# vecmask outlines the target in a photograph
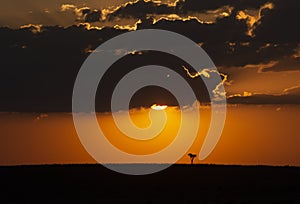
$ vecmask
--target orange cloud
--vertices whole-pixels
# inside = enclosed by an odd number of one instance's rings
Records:
[[[235,94],[228,96],[228,98],[237,97],[248,97],[253,95],[253,93],[245,91],[244,92],[240,94],[241,93]]]
[[[283,90],[283,94],[300,94],[300,84],[298,85],[294,85],[296,86],[289,87]]]

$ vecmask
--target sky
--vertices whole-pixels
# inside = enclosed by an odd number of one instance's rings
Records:
[[[235,105],[228,107],[227,117],[221,138],[213,151],[205,160],[201,161],[195,158],[195,163],[214,164],[266,165],[285,166],[283,165],[300,166],[299,148],[300,140],[297,127],[299,119],[300,107],[296,105],[269,105],[265,106],[257,105]],[[75,130],[71,113],[1,113],[0,120],[1,141],[0,146],[1,150],[0,159],[0,165],[41,164],[67,164],[98,163],[95,159],[87,153],[80,141]],[[98,119],[104,132],[109,133],[107,137],[117,148],[130,153],[140,155],[153,153],[162,149],[173,140],[176,133],[178,125],[178,121],[174,123],[179,117],[178,111],[170,108],[167,112],[170,119],[162,133],[157,137],[150,141],[135,141],[122,135],[112,123],[112,116],[98,114]],[[201,127],[193,144],[188,151],[198,155],[207,131],[209,110],[207,109],[201,109],[202,113]],[[136,110],[132,116],[132,118],[139,127],[146,127],[149,122],[146,114],[147,110],[139,111]],[[178,161],[178,163],[190,163],[188,155],[183,155]],[[108,160],[114,155],[107,155]]]
[[[176,32],[189,38],[203,48],[213,61],[221,75],[229,108],[222,138],[215,152],[204,162],[215,163],[237,163],[245,164],[266,163],[283,165],[287,164],[300,165],[299,152],[296,147],[300,145],[297,124],[299,118],[300,88],[300,29],[298,25],[300,3],[296,0],[164,0],[139,0],[135,1],[121,0],[68,0],[37,1],[31,0],[0,1],[0,52],[1,56],[0,67],[0,118],[2,122],[0,126],[0,146],[1,156],[0,164],[43,163],[94,162],[79,145],[72,124],[72,119],[69,114],[72,110],[72,96],[74,83],[80,67],[91,53],[104,42],[118,35],[132,31],[146,29],[161,29]],[[105,75],[99,85],[96,98],[96,111],[105,115],[110,113],[110,99],[117,82],[127,73],[138,67],[153,63],[173,69],[191,85],[199,102],[206,106],[210,101],[202,80],[188,63],[171,55],[144,51],[140,53],[131,53],[114,64]],[[142,108],[148,109],[154,103],[177,107],[178,103],[171,93],[163,89],[155,87],[146,87],[136,92],[129,106],[135,110],[133,118],[138,117]],[[167,140],[156,141],[148,148],[150,152],[159,149],[174,135],[172,131],[165,130]],[[45,147],[45,142],[53,137],[55,142],[65,143],[57,153]],[[76,147],[72,148],[69,156],[63,157],[56,156],[67,154],[67,139],[59,139],[64,137],[69,138]],[[33,127],[37,120],[45,121],[45,126],[37,128]],[[21,139],[26,147],[18,149],[14,142]],[[284,154],[276,155],[281,143]],[[199,147],[194,144],[191,151],[196,152]],[[107,117],[103,123],[113,125]],[[232,156],[234,147],[240,154]],[[188,162],[188,158],[183,157],[180,162]],[[138,149],[128,145],[126,150]],[[36,137],[42,137],[44,142],[38,141]],[[112,129],[111,135],[118,134]],[[262,150],[267,145],[269,151]],[[258,150],[252,155],[256,145]],[[118,145],[130,143],[124,141]],[[39,151],[44,153],[37,156]]]

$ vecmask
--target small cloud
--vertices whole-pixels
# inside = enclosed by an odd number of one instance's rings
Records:
[[[44,113],[42,113],[38,115],[35,119],[35,121],[40,121],[38,120],[44,119],[49,117],[49,115]]]
[[[93,49],[93,46],[91,45],[87,45],[89,46],[84,49],[84,53],[88,53],[99,52],[97,50]]]
[[[20,29],[27,29],[31,30],[32,33],[37,34],[35,33],[40,33],[41,31],[42,25],[41,24],[37,25],[33,24],[26,24],[28,25],[24,25],[20,26]]]
[[[223,101],[225,98],[226,100],[226,94],[225,90],[223,90],[222,86],[227,82],[228,78],[228,76],[227,75],[223,73],[219,73],[217,70],[213,69],[205,68],[200,71],[199,71],[195,73],[191,73],[188,68],[187,68],[184,66],[182,66],[185,71],[186,71],[187,75],[191,78],[196,78],[200,76],[202,76],[206,78],[210,78],[212,73],[214,74],[218,74],[221,78],[222,76],[222,81],[218,84],[216,86],[212,91],[214,95],[213,101]]]
[[[272,66],[270,66],[259,69],[259,72],[275,71],[284,71],[295,70],[295,71],[300,69],[300,58],[293,58],[293,56],[285,56],[277,60]]]
[[[86,6],[82,7],[77,7],[76,5],[70,4],[62,4],[60,10],[62,12],[69,11],[69,10],[73,12],[76,16],[77,19],[76,20],[80,22],[86,22],[91,23],[100,21],[102,17],[102,13],[101,11],[96,9],[92,10],[91,8]]]
[[[43,9],[43,12],[47,14],[50,14],[50,10],[48,8],[44,8],[46,9]]]
[[[298,85],[297,85],[287,88],[283,90],[283,94],[295,94],[293,95],[298,94],[300,95],[300,84]]]
[[[128,54],[135,55],[143,55],[143,51],[139,51],[135,50],[131,52]]]
[[[72,4],[62,4],[61,7],[60,11],[65,12],[63,11],[71,10],[75,10],[73,9],[78,8],[74,5]]]
[[[101,30],[104,28],[102,27],[94,26],[89,23],[85,22],[87,23],[80,23],[79,22],[78,27],[82,27],[81,26],[86,28],[88,30]]]
[[[253,93],[246,91],[242,92],[244,93],[231,94],[233,95],[228,96],[228,98],[239,97],[249,97],[253,95]]]
[[[124,30],[132,31],[137,30],[138,24],[141,24],[142,22],[143,21],[139,20],[133,25],[115,25],[114,27],[115,29]]]
[[[231,97],[227,99],[228,103],[243,104],[261,104],[259,105],[266,104],[299,104],[300,95],[290,95],[286,94],[278,95],[256,94],[252,94],[254,95],[243,97],[244,96],[241,97],[237,95],[235,97],[234,95]]]
[[[253,14],[251,14],[246,11],[239,11],[236,16],[237,19],[240,20],[246,20],[248,26],[248,30],[247,35],[253,37],[254,37],[254,31],[257,25],[259,24],[262,17],[263,10],[268,9],[270,10],[274,8],[274,4],[270,3],[267,3],[262,6],[255,12],[252,11]]]
[[[161,15],[157,15],[157,17],[154,17],[153,20],[153,24],[157,24],[155,23],[159,22],[163,20],[170,21],[184,21],[182,22],[188,21],[195,20],[201,24],[211,24],[214,22],[212,21],[207,21],[201,20],[196,16],[190,15],[184,16],[180,16],[176,14],[165,14]]]
[[[118,55],[117,56],[126,54],[127,52],[128,54],[128,51],[124,49],[118,49],[114,50],[114,55]]]
[[[247,64],[247,65],[240,67],[243,69],[257,69],[258,71],[256,72],[261,73],[264,71],[264,70],[272,67],[279,63],[279,61],[271,61],[267,63],[251,64]]]
[[[87,22],[96,22],[100,21],[102,13],[100,12],[102,11],[96,10],[92,10],[94,11],[90,11],[84,14],[84,21]]]
[[[167,5],[170,7],[176,7],[177,5],[181,0],[175,0],[172,2],[173,1],[168,1]]]

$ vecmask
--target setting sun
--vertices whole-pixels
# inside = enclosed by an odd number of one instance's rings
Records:
[[[151,109],[156,110],[163,110],[167,108],[167,105],[161,105],[153,104],[151,107]]]

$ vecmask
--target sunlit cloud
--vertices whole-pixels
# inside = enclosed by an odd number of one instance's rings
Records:
[[[257,69],[258,74],[259,73],[262,73],[264,69],[266,69],[274,66],[280,62],[278,61],[271,61],[267,63],[252,64],[248,64],[244,66],[240,67],[243,69]]]
[[[100,21],[102,13],[100,10],[94,9],[93,10],[89,7],[86,6],[82,7],[78,7],[72,4],[62,4],[60,10],[61,12],[65,12],[69,10],[73,12],[76,16],[76,20],[80,22],[96,22]]]
[[[20,26],[20,29],[30,29],[32,33],[37,34],[35,33],[40,33],[41,31],[42,25],[41,24],[37,25],[33,24],[26,24],[28,25],[24,25]]]
[[[158,5],[162,4],[162,1],[160,0],[144,0],[144,2],[152,2]]]
[[[214,95],[214,100],[218,101],[219,100],[223,100],[226,96],[226,92],[220,90],[221,86],[222,86],[227,82],[228,78],[228,77],[226,74],[220,73],[216,70],[211,69],[207,68],[202,69],[202,70],[195,73],[191,73],[188,68],[187,68],[184,66],[182,66],[185,71],[186,71],[187,75],[191,78],[196,78],[200,76],[202,76],[206,78],[210,78],[210,73],[214,73],[218,74],[223,77],[222,81],[218,84],[216,86],[214,90],[212,91]]]
[[[257,11],[250,10],[240,11],[239,11],[236,17],[239,20],[245,20],[247,21],[248,29],[247,35],[254,37],[254,33],[253,33],[255,29],[256,25],[258,25],[259,24],[262,17],[262,12],[264,9],[268,9],[270,10],[274,8],[274,4],[272,3],[267,3],[260,7],[261,8]]]
[[[80,8],[75,8],[74,11],[76,15],[80,18],[80,17],[84,17],[89,13],[91,9],[88,7],[84,7]]]
[[[102,11],[102,19],[100,20],[105,21],[107,19],[108,15],[109,15],[115,12],[119,9],[121,8],[125,8],[126,6],[135,4],[139,2],[139,0],[135,0],[137,1],[130,1],[120,5],[119,6],[111,7],[104,9],[100,10]]]
[[[226,73],[230,78],[230,86],[225,82],[225,86],[227,94],[227,98],[240,97],[245,97],[250,95],[247,93],[250,93],[255,97],[259,95],[281,96],[294,95],[300,95],[300,89],[296,89],[299,85],[299,80],[300,72],[295,70],[285,71],[275,72],[277,71],[259,71],[266,67],[272,67],[277,62],[271,62],[263,64],[253,65],[255,64],[238,67],[219,67],[219,70]],[[272,101],[268,101],[268,97],[265,97],[267,103],[272,103]],[[263,99],[259,100],[263,102]]]
[[[226,6],[223,6],[217,9],[213,10],[208,10],[204,13],[210,14],[214,15],[212,16],[216,18],[221,17],[226,17],[230,16],[232,12],[234,9],[234,7],[228,5],[224,5]]]
[[[78,8],[77,7],[77,6],[73,4],[62,4],[60,8],[60,11],[63,12],[70,10],[73,11]]]
[[[221,18],[230,16],[233,9],[233,7],[231,7],[225,6],[221,8],[216,10],[209,10],[205,12],[195,12],[179,13],[175,13],[167,14],[169,13],[163,14],[151,14],[153,13],[147,14],[147,18],[152,18],[153,20],[153,24],[155,24],[160,21],[164,20],[171,21],[184,21],[182,22],[188,21],[195,20],[202,24],[211,24],[215,23],[218,18]]]
[[[167,4],[169,7],[176,7],[178,3],[179,2],[182,0],[175,0],[173,1],[168,1]]]
[[[76,5],[70,4],[62,4],[61,7],[61,11],[63,12],[69,10],[73,10],[78,7],[74,6]]]
[[[249,97],[254,95],[254,94],[250,92],[244,91],[243,93],[239,93],[230,95],[226,98],[240,97]]]
[[[294,85],[296,86],[289,87],[283,90],[283,94],[299,94],[300,96],[300,84],[298,85]]]
[[[294,57],[294,54],[290,55],[292,56],[284,56],[276,61],[278,61],[278,63],[274,64],[274,66],[260,70],[260,71],[265,72],[269,72],[288,71],[296,71],[300,70],[300,58]]]
[[[92,45],[88,45],[84,50],[84,53],[88,53],[99,52],[97,50],[93,49],[93,46]]]
[[[141,24],[142,22],[143,21],[139,20],[133,25],[115,25],[114,27],[115,29],[124,30],[132,31],[137,30],[138,24]]]
[[[171,2],[154,1],[148,0],[140,1],[142,0],[133,1],[127,2],[119,6],[115,7],[108,8],[102,9],[102,16],[101,20],[104,21],[108,20],[111,21],[113,20],[118,21],[125,18],[142,18],[142,16],[146,18],[150,18],[154,19],[153,24],[154,24],[161,20],[175,21],[176,20],[186,21],[191,20],[196,20],[200,23],[211,23],[215,22],[217,18],[226,17],[232,14],[233,7],[226,5],[214,10],[210,10],[199,12],[180,11],[176,6],[179,1]],[[147,6],[148,4],[147,10],[142,13],[138,10],[143,6]],[[136,8],[136,12],[132,11]]]
[[[187,14],[182,13],[180,14],[159,14],[161,15],[156,14],[156,15],[151,14],[147,15],[150,17],[150,16],[154,19],[153,24],[154,24],[162,20],[174,21],[178,20],[183,21],[197,20],[199,23],[204,24],[210,24],[215,23],[218,18],[226,17],[230,16],[234,8],[227,5],[222,7],[215,10],[208,10],[204,12],[187,12]]]
[[[104,27],[112,27],[116,29],[123,30],[130,30],[128,31],[136,30],[139,23],[141,23],[141,20],[137,19],[119,19],[117,18],[113,20],[115,21],[109,21],[108,16],[112,14],[121,8],[125,8],[126,6],[135,4],[136,3],[140,1],[130,1],[125,3],[118,6],[114,6],[106,8],[103,8],[99,10],[97,9],[90,9],[92,8],[86,6],[84,7],[77,7],[76,5],[70,4],[65,4],[61,5],[60,11],[63,12],[68,11],[72,11],[76,16],[76,21],[80,22],[79,25],[83,25],[83,23],[94,23],[92,24],[86,24],[87,29],[98,29],[98,30]],[[97,26],[95,24],[96,22]]]
[[[91,25],[92,24],[85,22],[87,23],[79,23],[78,26],[83,26],[88,30],[101,30],[105,27],[104,26],[100,27]]]
[[[129,52],[129,54],[134,55],[142,55],[143,53],[143,51],[139,51],[135,50],[131,52]]]
[[[182,17],[176,14],[171,14],[167,15],[158,15],[158,16],[153,18],[153,24],[155,24],[160,21],[164,20],[171,21],[184,21],[182,22],[186,21],[195,20],[202,24],[211,24],[214,22],[210,21],[205,21],[201,20],[197,17],[196,16],[192,16]]]
[[[199,71],[195,73],[191,74],[193,73],[190,73],[189,69],[184,66],[182,66],[185,71],[186,71],[187,75],[191,78],[196,78],[200,76],[203,76],[207,78],[210,78],[210,74],[209,73],[211,70],[207,68],[202,69],[199,73]]]
[[[44,8],[46,9],[43,9],[43,12],[47,14],[50,14],[51,13],[49,9],[48,8]]]
[[[266,44],[262,46],[257,50],[255,51],[258,53],[264,50],[265,49],[272,47],[276,47],[279,45],[275,44],[267,43]]]

